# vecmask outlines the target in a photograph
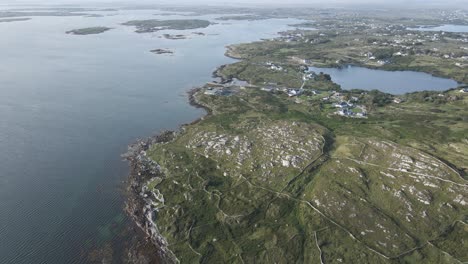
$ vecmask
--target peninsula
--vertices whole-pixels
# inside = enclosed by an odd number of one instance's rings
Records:
[[[348,263],[383,263],[428,261],[434,263],[448,263],[468,260],[463,248],[467,234],[464,221],[468,208],[468,182],[466,178],[467,132],[468,100],[466,89],[457,89],[444,92],[419,92],[397,97],[379,92],[351,91],[340,90],[327,76],[315,74],[312,81],[318,89],[293,90],[271,85],[238,85],[211,83],[193,91],[190,96],[192,104],[208,109],[208,115],[195,123],[184,126],[178,132],[166,132],[155,138],[132,146],[129,157],[132,163],[132,185],[135,203],[130,212],[145,229],[169,262],[197,260],[204,263],[237,262],[319,263],[324,260]],[[227,66],[220,69],[217,74],[234,77]]]
[[[367,27],[365,15],[357,21],[352,14],[346,20],[306,22],[320,30],[300,29],[283,32],[279,38],[229,46],[226,55],[240,61],[219,67],[215,73],[216,80],[191,91],[189,96],[192,105],[206,109],[206,116],[175,131],[168,131],[130,146],[127,156],[132,168],[128,212],[146,232],[166,262],[233,263],[452,263],[468,261],[467,247],[468,183],[468,91],[463,44],[467,34],[423,32],[407,30],[407,26],[389,26],[396,21],[379,20]],[[344,67],[349,64],[386,71],[405,70],[424,72],[458,81],[458,85],[446,89],[398,94],[385,93],[378,90],[342,89],[332,76],[319,71],[311,71],[310,67]]]

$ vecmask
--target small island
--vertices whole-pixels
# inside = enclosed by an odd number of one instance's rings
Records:
[[[155,54],[159,54],[157,55],[164,54],[173,54],[175,53],[171,50],[167,49],[163,49],[159,48],[160,49],[156,49],[149,51]]]
[[[176,40],[183,39],[187,39],[187,36],[186,35],[178,34],[174,35],[170,34],[163,34],[162,37],[164,37],[166,39]]]
[[[47,16],[52,17],[73,17],[84,16],[89,15],[86,13],[78,12],[78,10],[66,9],[49,10],[47,11],[38,9],[36,10],[29,10],[31,11],[23,10],[8,10],[0,11],[0,18],[12,18],[35,17],[43,17]]]
[[[88,28],[74,29],[66,32],[66,34],[79,35],[83,35],[98,34],[103,33],[107,31],[112,29],[113,28],[103,27],[90,27]]]
[[[208,20],[192,19],[165,20],[152,19],[150,20],[135,20],[124,23],[122,25],[130,26],[134,26],[137,28],[136,33],[145,33],[156,32],[162,30],[187,30],[192,29],[205,28],[212,24]]]
[[[31,19],[32,18],[8,18],[6,19],[0,19],[0,23],[11,22],[27,21]]]
[[[104,17],[104,15],[98,14],[90,14],[83,17],[92,18],[99,18]]]

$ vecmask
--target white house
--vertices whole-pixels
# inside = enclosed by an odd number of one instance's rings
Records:
[[[303,93],[303,89],[289,89],[288,91],[288,95],[289,97],[298,96],[302,94]]]
[[[339,103],[334,105],[336,108],[348,108],[350,105],[346,102],[343,101]]]

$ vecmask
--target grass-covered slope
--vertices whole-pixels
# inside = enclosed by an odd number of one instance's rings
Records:
[[[209,109],[210,114],[194,124],[184,126],[171,141],[152,145],[144,154],[159,165],[159,173],[148,181],[141,194],[153,203],[148,207],[156,212],[150,220],[157,225],[169,248],[182,263],[468,263],[468,94],[455,90],[443,92],[420,92],[396,96],[375,91],[344,91],[325,74],[310,74],[305,66],[335,67],[351,64],[386,70],[415,70],[453,79],[461,83],[468,83],[463,34],[412,31],[407,29],[422,20],[356,18],[354,12],[345,20],[341,14],[333,18],[317,13],[310,24],[319,30],[295,30],[281,33],[279,38],[228,47],[227,55],[241,60],[219,68],[216,73],[225,82],[238,79],[250,83],[245,87],[211,84],[192,95],[195,102]],[[209,26],[209,21],[174,21],[146,20],[125,23],[137,27],[137,32],[149,32],[165,29],[185,29]],[[344,102],[352,113],[341,111]]]
[[[319,100],[298,103],[284,95],[264,92],[256,88],[238,89],[230,96],[205,95],[203,89],[194,95],[196,101],[212,110],[210,115],[194,124],[185,126],[173,141],[154,145],[148,152],[149,156],[160,165],[164,176],[149,181],[147,194],[152,195],[157,213],[154,219],[170,248],[182,263],[407,263],[455,263],[468,260],[466,254],[468,198],[468,185],[462,167],[466,165],[466,121],[455,118],[466,111],[466,96],[459,100],[442,104],[421,103],[420,108],[440,109],[427,114],[408,111],[411,103],[393,104],[378,108],[365,120],[360,120],[330,116],[327,110],[315,107]],[[449,120],[443,136],[437,133],[421,134],[417,131],[434,128]],[[451,145],[460,152],[445,157],[445,162],[436,155],[450,152]],[[444,110],[461,107],[461,112],[455,114]]]

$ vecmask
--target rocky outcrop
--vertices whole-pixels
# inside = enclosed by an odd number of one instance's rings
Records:
[[[151,145],[169,141],[173,139],[175,133],[171,131],[165,131],[158,135],[144,140],[139,140],[128,147],[128,152],[121,156],[130,163],[130,172],[128,190],[128,197],[125,208],[127,212],[137,225],[144,231],[148,238],[156,247],[156,254],[160,256],[164,263],[177,263],[177,259],[167,247],[167,242],[160,234],[157,226],[155,222],[156,219],[157,205],[151,200],[155,198],[149,196],[153,194],[146,187],[147,182],[156,178],[164,177],[160,170],[159,166],[154,161],[147,157],[146,152]]]

